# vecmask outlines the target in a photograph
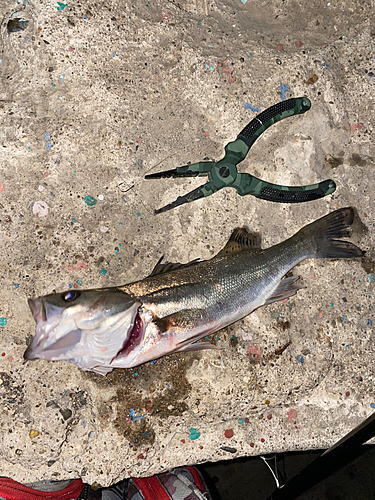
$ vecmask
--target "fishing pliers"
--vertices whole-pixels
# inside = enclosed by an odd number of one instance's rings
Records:
[[[287,203],[299,203],[314,200],[333,193],[336,188],[335,182],[329,179],[316,184],[296,187],[277,185],[259,179],[247,173],[238,173],[237,164],[244,160],[249,150],[260,135],[273,124],[287,117],[305,113],[312,105],[307,97],[300,97],[282,101],[268,108],[255,117],[239,134],[236,139],[225,146],[225,156],[217,162],[207,161],[186,165],[167,171],[146,175],[146,179],[185,177],[208,176],[208,182],[154,212],[156,214],[164,212],[181,205],[212,194],[225,187],[234,187],[241,196],[250,194],[258,198],[269,201]]]

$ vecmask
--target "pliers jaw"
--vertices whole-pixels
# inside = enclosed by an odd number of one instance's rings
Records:
[[[247,125],[240,133],[235,140],[225,145],[225,156],[217,162],[207,161],[183,166],[170,170],[145,176],[146,179],[207,176],[209,182],[180,197],[173,202],[153,212],[156,214],[165,212],[183,204],[208,196],[225,187],[233,187],[242,196],[249,194],[268,201],[287,203],[299,203],[314,200],[328,195],[334,192],[336,188],[334,181],[329,179],[313,185],[295,187],[272,184],[245,173],[238,173],[237,164],[244,160],[249,150],[260,135],[274,123],[290,116],[305,113],[311,106],[310,100],[305,97],[299,97],[280,102],[262,112]]]

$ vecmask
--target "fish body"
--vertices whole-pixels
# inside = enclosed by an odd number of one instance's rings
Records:
[[[354,213],[352,208],[345,208],[336,211],[306,226],[290,238],[267,249],[261,249],[258,241],[243,228],[237,228],[222,251],[211,259],[182,265],[158,263],[150,276],[140,281],[114,288],[82,291],[70,291],[29,300],[29,304],[37,324],[35,337],[25,353],[26,359],[42,359],[71,361],[83,369],[105,374],[115,368],[134,367],[172,352],[214,348],[211,344],[199,340],[243,318],[259,307],[294,295],[300,287],[294,283],[299,277],[281,278],[297,264],[307,258],[353,258],[362,256],[363,252],[353,244],[339,239],[348,235],[347,229],[353,222]]]

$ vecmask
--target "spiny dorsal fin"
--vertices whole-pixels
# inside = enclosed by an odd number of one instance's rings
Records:
[[[230,237],[227,244],[225,246],[217,255],[223,255],[232,253],[236,253],[240,252],[244,250],[252,250],[261,249],[261,238],[259,234],[254,233],[250,233],[247,229],[243,228],[235,228]]]
[[[200,261],[200,259],[198,258],[185,264],[168,262],[162,263],[164,256],[164,254],[159,260],[155,266],[151,273],[148,277],[149,277],[169,272],[178,269],[185,267],[187,267]]]

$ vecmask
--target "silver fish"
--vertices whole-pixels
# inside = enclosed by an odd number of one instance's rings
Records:
[[[73,290],[28,300],[36,325],[36,333],[24,356],[27,360],[37,359],[68,361],[77,365],[85,371],[93,371],[104,375],[116,368],[134,367],[169,353],[210,348],[215,348],[210,343],[199,340],[243,318],[259,307],[294,295],[301,287],[294,283],[299,277],[281,278],[300,261],[310,258],[359,258],[364,253],[352,243],[338,239],[349,235],[348,227],[352,224],[354,215],[353,208],[342,208],[304,227],[289,239],[267,249],[261,249],[258,241],[243,228],[235,229],[223,250],[210,260],[193,262],[185,264],[158,263],[149,277],[127,285],[117,287],[82,291]]]

